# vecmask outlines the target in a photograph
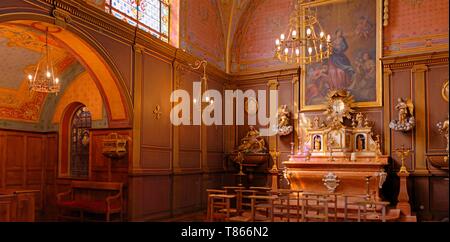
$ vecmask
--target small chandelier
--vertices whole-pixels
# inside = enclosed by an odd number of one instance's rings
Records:
[[[47,93],[58,93],[60,90],[60,86],[59,79],[55,75],[54,71],[53,62],[51,58],[50,48],[48,44],[48,26],[45,34],[45,44],[42,51],[42,57],[35,70],[34,75],[30,74],[28,76],[29,86],[29,90],[32,91]]]
[[[303,15],[300,7],[302,0],[299,0],[296,5],[295,10],[289,21],[289,32],[286,36],[283,32],[280,36],[280,38],[275,41],[276,46],[275,57],[281,61],[291,64],[309,64],[319,62],[321,62],[332,54],[331,36],[325,34],[316,16],[315,11],[307,7]]]

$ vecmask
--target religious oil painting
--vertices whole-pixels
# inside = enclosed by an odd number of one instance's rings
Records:
[[[328,1],[313,1],[302,5],[303,9],[313,9],[324,31],[331,36],[332,52],[329,58],[321,62],[303,66],[301,96],[301,107],[303,111],[323,109],[326,95],[330,89],[347,89],[353,96],[357,107],[365,107],[381,106],[381,35],[380,0],[330,0]]]

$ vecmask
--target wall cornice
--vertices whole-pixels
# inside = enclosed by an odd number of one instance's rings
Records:
[[[448,63],[448,58],[449,54],[448,50],[443,52],[421,53],[422,54],[407,55],[401,56],[385,57],[381,59],[383,64],[384,69],[396,69],[409,68],[413,66],[422,65],[426,65],[441,64]]]
[[[264,79],[277,78],[290,77],[298,74],[298,69],[296,68],[291,68],[287,69],[271,70],[268,71],[252,73],[246,73],[234,74],[231,79],[233,83],[239,84],[243,84],[252,83],[259,80]]]

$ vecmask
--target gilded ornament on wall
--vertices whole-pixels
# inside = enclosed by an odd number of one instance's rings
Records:
[[[351,118],[351,114],[353,111],[352,107],[353,103],[353,97],[348,91],[341,89],[336,90],[330,90],[327,95],[326,107],[326,111],[324,113],[327,117],[327,121],[332,122],[332,124],[342,123],[344,118]]]
[[[128,136],[124,135],[120,135],[117,133],[109,133],[103,140],[103,147],[102,152],[105,156],[110,158],[117,159],[124,157],[128,153],[127,146],[127,142],[132,139]]]
[[[281,105],[278,110],[278,135],[283,136],[290,134],[293,130],[293,126],[290,123],[290,113],[287,108],[287,105]]]
[[[444,100],[447,102],[449,101],[449,80],[446,80],[443,85],[442,88],[441,94]]]
[[[395,107],[395,108],[398,112],[398,120],[392,120],[389,125],[390,128],[395,130],[398,131],[406,132],[412,130],[415,126],[414,110],[414,106],[411,100],[407,99],[399,98],[398,103]]]
[[[238,152],[240,152],[246,154],[250,153],[253,154],[263,153],[267,153],[267,150],[265,146],[265,141],[263,137],[262,137],[257,129],[252,126],[250,126],[248,131],[245,137],[241,139],[241,143],[238,147]]]

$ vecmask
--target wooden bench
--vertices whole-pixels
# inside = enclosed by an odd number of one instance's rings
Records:
[[[123,183],[109,182],[81,181],[72,181],[70,189],[68,191],[57,194],[57,204],[59,211],[59,218],[71,219],[75,219],[83,221],[90,219],[85,215],[104,215],[107,222],[112,220],[112,215],[118,215],[121,222],[123,219]]]

